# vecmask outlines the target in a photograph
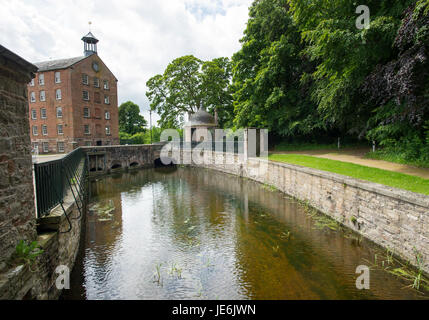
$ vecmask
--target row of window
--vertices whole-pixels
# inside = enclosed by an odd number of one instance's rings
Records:
[[[39,100],[43,102],[46,101],[46,92],[43,90],[39,92]],[[61,89],[57,89],[56,91],[55,89],[55,99],[57,100],[62,100]],[[83,89],[82,94],[82,99],[86,101],[89,101],[89,92]],[[95,91],[94,96],[94,101],[97,103],[101,103],[100,93]],[[30,102],[36,102],[36,94],[33,90],[31,93],[30,91]],[[104,104],[110,104],[110,99],[108,95],[104,95]]]
[[[42,102],[46,101],[46,92],[43,90],[39,92],[39,100]],[[61,89],[56,89],[56,100],[61,100],[62,98],[62,96]],[[36,102],[36,93],[34,92],[30,92],[30,102]]]
[[[82,84],[87,85],[89,85],[89,76],[86,74],[82,74]],[[100,79],[96,77],[94,77],[93,80],[93,86],[96,88],[100,88]],[[108,90],[109,90],[109,81],[107,80],[103,80],[103,89]]]
[[[57,127],[57,134],[59,135],[63,135],[64,133],[62,124],[58,124]],[[90,125],[86,124],[85,126],[84,124],[84,134],[88,135],[91,134]],[[48,129],[47,125],[42,125],[42,135],[48,135]],[[32,130],[33,136],[38,136],[38,126],[32,126]],[[106,136],[111,134],[111,131],[110,126],[106,126],[105,129]],[[97,130],[98,129],[99,125],[96,125]],[[98,130],[95,131],[100,131]]]
[[[83,110],[83,114],[84,118],[89,118],[91,117],[91,113],[89,108],[85,107]],[[105,120],[109,120],[111,119],[110,112],[106,110],[105,109],[104,116]],[[95,109],[95,118],[101,118],[100,109]]]
[[[63,116],[63,114],[62,107],[57,107],[56,110],[56,117],[58,118],[62,118]],[[47,119],[47,112],[45,108],[42,108],[40,109],[41,119]],[[37,113],[36,109],[31,109],[31,119],[33,120],[37,120]]]
[[[39,92],[39,99],[42,103],[46,101],[46,92],[43,90]],[[84,90],[82,92],[82,97],[84,101],[88,101],[90,100],[90,96],[88,91]],[[94,101],[97,103],[101,103],[100,93],[96,92],[94,94]],[[62,99],[62,96],[61,89],[56,89],[56,99],[57,101]],[[36,102],[36,93],[34,92],[30,92],[30,102]],[[108,95],[104,95],[104,103],[106,104],[110,104],[110,99]]]
[[[59,72],[55,72],[54,80],[56,84],[61,83],[61,72],[57,71]],[[38,75],[38,83],[39,85],[43,85],[45,84],[45,80],[43,72]],[[86,85],[89,85],[89,76],[85,74],[82,74],[82,83]],[[94,76],[93,81],[94,87],[99,88],[100,88],[100,79]],[[109,90],[109,81],[107,80],[103,80],[103,87],[105,90]],[[34,86],[35,82],[33,78],[30,83],[30,86]]]
[[[57,133],[58,135],[62,135],[64,134],[63,130],[63,126],[62,124],[58,124],[57,127]],[[48,135],[48,130],[47,125],[42,125],[42,134],[44,135]],[[37,136],[38,134],[38,126],[32,126],[32,132],[34,136]]]
[[[90,108],[84,106],[83,111],[83,117],[86,118],[90,118],[91,114],[90,113]],[[41,119],[47,119],[47,112],[46,108],[41,108],[40,111],[40,115]],[[63,116],[63,112],[62,107],[57,107],[56,110],[56,117],[58,118],[62,118]],[[33,120],[37,120],[37,110],[35,109],[31,109],[31,119]],[[105,110],[104,116],[106,121],[111,119],[110,111]],[[100,111],[101,110],[97,109],[95,111],[95,117],[97,118],[101,118]]]
[[[39,85],[43,85],[45,84],[45,80],[43,72],[38,75],[38,83]],[[54,80],[56,84],[61,83],[61,73],[59,72],[55,72]],[[35,82],[33,78],[30,83],[30,86],[34,86],[35,84]]]
[[[57,151],[60,153],[64,153],[65,149],[64,146],[64,142],[57,142]],[[42,149],[44,153],[48,153],[49,151],[49,142],[42,142]],[[34,145],[34,150],[38,152],[39,150],[39,143],[35,142]]]
[[[82,97],[84,101],[90,101],[90,96],[88,91],[84,90],[82,92]],[[101,103],[100,93],[98,92],[94,92],[94,101],[97,103]],[[104,95],[104,103],[106,104],[110,104],[110,99],[108,95]]]
[[[90,135],[91,133],[90,125],[86,124],[85,126],[84,124],[84,134],[86,135]],[[105,134],[107,135],[111,135],[111,131],[110,126],[105,126]],[[96,131],[99,132],[99,128],[101,128],[101,126],[100,125],[96,125]]]

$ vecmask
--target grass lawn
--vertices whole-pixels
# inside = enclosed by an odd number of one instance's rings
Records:
[[[310,156],[293,154],[270,154],[269,159],[273,161],[281,162],[299,165],[340,174],[358,179],[365,180],[393,187],[429,195],[429,179],[425,179],[418,177],[390,171],[358,165],[356,164],[333,160],[314,157]]]

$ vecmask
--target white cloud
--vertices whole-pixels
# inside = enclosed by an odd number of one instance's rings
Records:
[[[148,119],[148,102],[145,95],[146,89],[145,83],[151,77],[162,72],[170,61],[180,56],[192,54],[199,58],[206,60],[221,56],[230,56],[240,48],[239,40],[242,36],[248,16],[248,8],[253,0],[162,0],[156,1],[124,0],[120,1],[108,0],[78,0],[72,1],[43,0],[23,1],[0,0],[0,43],[29,61],[34,62],[78,56],[83,54],[83,43],[79,40],[88,30],[88,21],[92,22],[91,30],[100,41],[98,47],[98,54],[109,67],[119,80],[119,103],[130,99],[140,105],[143,114]]]

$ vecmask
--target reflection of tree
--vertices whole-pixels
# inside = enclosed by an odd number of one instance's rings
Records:
[[[176,170],[156,170],[150,169],[109,176],[92,184],[92,200],[103,204],[112,201],[116,209],[112,221],[98,221],[95,216],[88,216],[86,243],[87,253],[92,255],[91,261],[95,264],[87,267],[92,273],[93,282],[103,283],[105,274],[113,270],[106,270],[106,265],[115,263],[110,260],[122,237],[122,203],[141,205],[142,215],[134,215],[134,221],[144,222],[148,236],[143,238],[128,236],[132,248],[148,246],[148,251],[140,250],[142,270],[147,259],[153,264],[169,259],[171,254],[189,261],[193,264],[198,263],[197,254],[214,254],[215,271],[203,278],[198,267],[187,265],[187,271],[204,283],[204,288],[214,289],[219,283],[226,284],[225,295],[243,298],[277,299],[282,298],[355,298],[357,293],[349,289],[355,278],[345,276],[363,261],[363,248],[352,247],[342,234],[315,230],[314,225],[296,203],[285,198],[282,193],[268,191],[255,182],[209,170],[185,168]],[[140,256],[128,252],[128,257],[140,264]],[[373,293],[365,293],[364,297],[379,296],[375,286]],[[290,240],[282,237],[282,233],[289,231],[292,236]],[[135,227],[124,218],[124,228]],[[371,279],[371,287],[378,279]],[[149,251],[154,245],[157,251]],[[380,297],[386,289],[380,289]],[[152,256],[147,256],[147,252],[151,252]]]

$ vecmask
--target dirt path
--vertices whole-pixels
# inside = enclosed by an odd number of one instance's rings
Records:
[[[365,166],[377,168],[386,170],[393,171],[416,176],[424,178],[429,180],[429,169],[425,168],[420,168],[408,165],[399,164],[381,160],[367,159],[363,156],[371,150],[366,148],[364,149],[345,149],[340,151],[326,150],[293,151],[281,152],[271,152],[278,154],[298,154],[314,156],[328,159],[335,160],[357,164]]]

